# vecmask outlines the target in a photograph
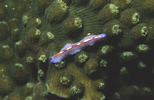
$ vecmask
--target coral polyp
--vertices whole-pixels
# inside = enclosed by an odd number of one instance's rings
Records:
[[[154,100],[154,77],[154,62],[152,61],[154,58],[154,11],[154,0],[15,0],[0,0],[0,100],[77,100]]]
[[[127,9],[122,12],[121,13],[120,18],[120,22],[125,26],[130,26],[138,23],[140,19],[140,16],[138,12],[133,8],[128,8],[130,9]],[[127,16],[124,15],[129,15]]]
[[[98,20],[102,22],[103,23],[110,20],[115,19],[113,18],[117,16],[115,15],[117,15],[119,11],[117,6],[114,4],[108,4],[104,6],[99,12],[98,16]]]
[[[71,32],[76,31],[82,28],[83,24],[82,26],[82,19],[78,17],[71,17],[67,19],[66,19],[64,23],[63,27],[66,31]]]
[[[64,16],[65,17],[66,16],[68,9],[68,7],[66,3],[61,0],[56,0],[53,4],[48,6],[48,8],[46,8],[45,13],[46,20],[49,22],[55,21],[56,22],[62,20]]]

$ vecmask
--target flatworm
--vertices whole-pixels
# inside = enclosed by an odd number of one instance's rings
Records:
[[[69,43],[68,43],[63,47],[59,53],[54,55],[54,56],[48,58],[51,58],[51,61],[50,62],[54,63],[58,63],[59,62],[69,55],[72,55],[78,52],[79,52],[85,47],[89,45],[91,46],[94,45],[95,42],[107,36],[106,35],[105,33],[101,33],[103,34],[95,35],[89,35],[84,38],[78,42],[73,44]]]

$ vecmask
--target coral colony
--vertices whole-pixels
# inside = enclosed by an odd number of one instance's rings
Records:
[[[55,63],[59,62],[65,58],[66,56],[75,54],[75,53],[79,52],[85,47],[88,45],[92,46],[92,44],[93,46],[95,42],[107,36],[105,35],[107,34],[103,33],[99,35],[90,35],[84,38],[80,41],[74,44],[67,43],[61,50],[59,53],[51,57],[50,56],[51,60],[50,62]]]
[[[154,100],[154,62],[150,60],[154,59],[154,0],[0,0],[0,100]],[[87,35],[88,32],[92,33]]]

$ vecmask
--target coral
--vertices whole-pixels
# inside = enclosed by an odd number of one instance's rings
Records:
[[[27,63],[33,63],[34,62],[34,58],[30,56],[29,55],[26,59]]]
[[[109,45],[106,45],[102,46],[102,47],[100,51],[100,53],[102,56],[106,56],[110,54],[111,54],[112,50],[113,52],[113,47]]]
[[[8,60],[12,58],[13,56],[13,52],[12,48],[8,45],[3,45],[0,50],[0,53],[1,59]]]
[[[102,99],[103,100],[104,100],[105,96],[102,93],[96,92],[97,90],[94,86],[93,88],[94,81],[92,81],[89,77],[85,76],[85,73],[78,68],[74,63],[70,63],[72,64],[67,65],[67,67],[62,71],[63,70],[55,70],[55,68],[51,69],[53,68],[49,67],[51,68],[48,73],[50,73],[50,75],[48,74],[49,75],[47,81],[48,88],[48,92],[56,95],[60,97],[67,98],[71,97],[70,86],[68,88],[64,87],[65,86],[61,84],[59,80],[61,72],[66,72],[71,74],[74,78],[74,80],[71,85],[72,86],[73,86],[75,85],[72,85],[73,83],[74,82],[80,86],[80,85],[82,86],[83,84],[84,90],[84,96],[81,98],[84,100],[88,100],[86,99],[92,100],[96,98],[98,99],[102,98]],[[74,89],[78,89],[74,87],[75,88],[71,87]],[[74,94],[73,90],[72,91]],[[89,88],[90,87],[92,88]]]
[[[153,9],[154,3],[154,1],[152,0],[142,0],[138,1],[133,1],[132,6],[134,7],[141,12],[144,12],[144,14],[153,13],[154,11],[154,7]]]
[[[96,71],[97,71],[98,66],[97,59],[91,59],[93,58],[89,59],[88,62],[87,60],[84,66],[85,72],[85,73],[89,75]]]
[[[6,17],[8,13],[7,8],[6,6],[5,8],[5,6],[1,4],[0,7],[0,19],[2,19]]]
[[[98,16],[98,20],[102,22],[103,23],[112,19],[115,17],[117,16],[115,15],[117,15],[119,11],[117,6],[114,4],[108,4],[104,6],[99,12]]]
[[[33,97],[32,96],[28,96],[24,99],[27,100],[33,100]]]
[[[5,77],[7,75],[6,71],[7,73],[7,67],[6,69],[7,66],[3,64],[0,64],[0,75],[1,77]]]
[[[27,94],[31,94],[33,90],[33,88],[35,84],[31,82],[27,82],[25,86],[23,88],[24,94],[29,95]]]
[[[78,30],[82,28],[83,24],[82,26],[82,19],[78,17],[70,16],[72,17],[70,17],[64,21],[64,23],[63,28],[68,32],[73,32]]]
[[[151,88],[144,86],[146,87],[140,87],[136,85],[131,85],[129,86],[125,86],[120,89],[118,93],[117,91],[115,94],[115,96],[114,100],[120,100],[118,99],[123,100],[128,100],[136,98],[136,99],[140,99],[144,100],[148,98],[154,99],[153,98]]]
[[[45,15],[46,19],[49,23],[53,21],[56,22],[61,20],[66,16],[68,9],[68,7],[66,3],[61,0],[57,0],[52,4],[54,5],[50,5],[46,8],[45,13]]]
[[[30,43],[34,43],[38,42],[39,39],[41,34],[41,31],[35,27],[31,27],[28,31],[27,36],[26,36],[28,41],[32,42]]]
[[[139,44],[136,48],[136,50],[140,53],[145,53],[149,51],[150,49],[150,47],[148,45],[144,44]]]
[[[140,16],[138,12],[133,8],[128,8],[130,9],[127,9],[121,12],[120,17],[120,19],[119,19],[122,24],[122,25],[127,26],[127,27],[138,23],[140,19]],[[126,15],[127,15],[127,16],[126,17]]]
[[[45,63],[47,59],[46,55],[43,54],[39,56],[38,60]]]
[[[27,24],[27,28],[30,28],[36,26],[34,27],[39,27],[40,26],[42,22],[40,18],[33,18],[29,20]]]
[[[12,66],[10,75],[11,74],[10,76],[13,78],[14,78],[14,81],[15,79],[18,83],[19,81],[19,84],[23,82],[23,83],[27,81],[29,74],[28,76],[29,73],[27,68],[25,68],[27,67],[22,65],[24,64],[19,63],[15,63],[14,66]]]
[[[55,37],[53,33],[51,32],[46,32],[46,34],[41,35],[40,40],[40,44],[42,45],[47,44],[54,40],[54,36]]]
[[[18,53],[22,55],[23,55],[24,52],[26,52],[26,47],[25,42],[24,44],[22,40],[20,40],[15,43],[15,48],[17,52]]]
[[[1,39],[6,39],[8,37],[9,33],[9,28],[7,22],[3,21],[0,21],[0,39],[3,40]]]
[[[105,88],[105,82],[102,80],[96,80],[94,86],[97,88],[95,89],[102,90]]]
[[[9,20],[9,27],[12,29],[18,28],[19,22],[20,21],[16,18],[13,18]]]
[[[38,97],[38,99],[46,96],[48,92],[47,93],[47,88],[45,84],[40,82],[36,84],[33,89],[33,98],[37,99]]]
[[[72,0],[72,4],[77,5],[84,4],[89,0]]]
[[[90,0],[89,5],[92,9],[96,9],[101,7],[106,4],[109,0]]]
[[[16,41],[19,39],[20,33],[19,28],[12,29],[12,32],[11,32],[13,40]]]
[[[118,20],[110,20],[112,21],[108,22],[103,26],[104,30],[103,29],[104,33],[105,33],[109,36],[111,36],[120,35],[118,34],[122,32],[121,26]]]
[[[2,94],[6,94],[10,92],[11,90],[12,92],[13,87],[13,83],[11,79],[8,77],[7,76],[3,77],[1,75],[0,79],[1,83],[0,81],[0,93]]]
[[[0,99],[9,100],[51,100],[49,99],[62,100],[64,99],[73,100],[149,100],[154,98],[153,92],[154,88],[153,84],[154,82],[153,75],[154,77],[154,62],[150,61],[154,58],[153,48],[154,38],[154,15],[153,0],[17,0],[17,2],[13,2],[13,0],[0,0],[1,4],[0,5]],[[104,38],[99,41],[95,42],[95,45],[86,47],[80,52],[69,56],[58,63],[54,63],[50,62],[49,56],[52,56],[58,52],[65,44],[69,43],[73,44],[82,39],[88,35],[90,35],[90,33],[96,35],[101,34],[106,34],[105,38]]]
[[[137,67],[142,70],[144,70],[148,67],[147,66],[144,62],[140,61],[139,63],[138,61],[138,66]]]
[[[69,73],[67,73],[63,72],[65,73],[61,73],[60,79],[59,79],[61,83],[61,84],[65,85],[69,85],[73,79],[73,76]]]
[[[5,96],[4,100],[21,100],[25,98],[23,97],[25,96],[21,95],[21,93],[13,92],[11,93],[6,96]]]
[[[36,1],[35,2],[36,6],[37,4],[37,9],[39,12],[39,14],[44,14],[44,12],[47,6],[48,7],[50,4],[51,0],[38,0]]]
[[[84,89],[84,88],[83,84],[77,81],[74,81],[71,86],[70,89],[71,94],[73,95],[77,95],[83,93]]]
[[[129,33],[132,37],[131,36],[132,41],[133,41],[142,40],[140,39],[144,40],[142,38],[146,37],[147,33],[148,35],[148,30],[147,26],[143,23],[139,23],[141,24],[138,24],[132,28],[131,32]]]
[[[55,67],[60,68],[61,68],[65,67],[66,63],[65,61],[61,61],[61,62],[55,64]]]
[[[100,66],[103,67],[107,67],[108,63],[105,59],[102,59],[100,62]]]
[[[138,43],[142,43],[142,41],[144,41],[148,33],[149,33],[148,30],[147,26],[143,23],[139,23],[141,24],[138,24],[131,29],[131,30],[128,34],[124,34],[121,40],[121,45],[120,43],[121,47],[132,47]]]
[[[120,54],[122,55],[120,56],[122,60],[128,62],[134,60],[138,59],[137,58],[137,56],[134,52],[130,51],[126,51]]]
[[[31,13],[33,12],[28,12],[24,13],[24,15],[22,17],[22,22],[26,25],[30,19],[32,19],[33,16],[35,16]]]
[[[83,51],[78,53],[75,55],[75,61],[78,63],[83,63],[88,59],[88,55],[84,52]]]
[[[118,9],[123,9],[127,7],[127,6],[131,4],[132,0],[111,0],[111,4],[112,3],[118,6],[120,8]]]

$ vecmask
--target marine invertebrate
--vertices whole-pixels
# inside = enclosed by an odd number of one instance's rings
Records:
[[[11,93],[6,96],[5,96],[4,100],[19,100],[24,99],[24,96],[20,94],[22,93],[15,92],[11,92]]]
[[[7,22],[3,21],[0,21],[0,39],[2,40],[7,38],[9,34],[9,28]]]
[[[127,26],[128,27],[138,23],[140,19],[140,16],[138,12],[133,8],[128,8],[130,9],[127,9],[121,12],[120,14],[120,18],[119,19],[123,26],[124,24],[125,28]],[[128,16],[125,16],[126,15]]]
[[[35,86],[34,84],[33,92],[33,96],[32,94],[33,98],[37,99],[36,98],[40,99],[38,98],[47,98],[44,96],[46,96],[48,92],[47,93],[47,88],[45,84],[41,82],[38,82]]]
[[[149,30],[149,31],[146,37],[146,41],[145,39],[146,43],[150,44],[153,43],[154,39],[154,29],[152,28],[150,29]]]
[[[96,80],[94,86],[97,88],[95,89],[101,90],[105,88],[105,84],[104,80],[103,80],[99,79],[101,80]]]
[[[3,45],[0,50],[1,52],[0,53],[1,59],[6,60],[8,60],[12,58],[13,56],[13,52],[12,48],[8,45]]]
[[[0,93],[2,94],[6,94],[10,92],[11,90],[12,92],[13,87],[13,83],[11,79],[12,78],[10,78],[7,76],[3,77],[0,77],[0,82],[1,80],[0,85]]]
[[[72,81],[74,78],[70,73],[66,72],[62,72],[60,76],[60,79],[59,80],[61,84],[65,85],[69,85]]]
[[[26,27],[28,28],[35,27],[39,27],[41,25],[42,21],[40,18],[33,18],[29,20]]]
[[[136,60],[138,57],[134,52],[130,51],[123,51],[125,52],[121,53],[121,59],[126,62],[129,62],[133,60]]]
[[[9,27],[12,29],[18,28],[19,20],[17,18],[13,18],[9,20]]]
[[[23,14],[22,18],[22,22],[26,25],[27,25],[28,21],[34,17],[32,16],[34,16],[32,12],[27,12]]]
[[[92,46],[96,41],[101,39],[107,36],[105,35],[107,34],[103,33],[99,35],[90,35],[84,38],[80,41],[78,43],[72,44],[68,43],[63,47],[59,53],[51,57],[50,56],[51,60],[50,62],[55,63],[59,62],[65,58],[66,56],[75,54],[76,53],[80,51],[81,51],[81,49],[88,45]]]
[[[112,53],[113,49],[113,46],[107,45],[105,45],[101,47],[100,53],[102,56],[106,56]]]
[[[138,24],[132,28],[128,34],[124,34],[121,40],[121,44],[120,42],[121,47],[125,47],[129,48],[130,47],[134,47],[134,45],[136,45],[138,43],[142,43],[142,41],[144,41],[146,37],[149,32],[148,33],[148,28],[144,23],[140,23]]]
[[[153,9],[154,3],[154,1],[152,0],[142,0],[138,1],[133,1],[132,6],[136,9],[141,12],[144,12],[144,14],[149,14],[154,12],[154,7]]]
[[[153,73],[152,71],[154,63],[149,60],[154,58],[153,56],[153,50],[154,30],[152,9],[151,7],[148,13],[148,6],[146,9],[142,9],[141,5],[135,7],[134,5],[146,3],[147,0],[106,0],[31,0],[27,0],[16,2],[6,0],[0,3],[0,19],[2,16],[1,22],[8,22],[8,31],[7,36],[0,40],[0,46],[9,45],[13,52],[12,58],[8,60],[2,58],[2,52],[0,52],[0,71],[2,77],[6,77],[10,76],[14,85],[10,91],[2,94],[6,95],[5,99],[31,99],[46,100],[56,98],[56,100],[62,98],[80,100],[104,100],[105,98],[108,100],[114,100],[113,95],[115,91],[117,99],[124,99],[126,100],[139,98],[139,96],[146,98],[150,97],[153,90]],[[90,32],[96,34],[103,32],[106,32],[107,37],[103,41],[99,41],[94,46],[85,48],[81,47],[82,52],[79,52],[73,56],[61,60],[57,63],[49,63],[47,55],[53,55],[57,53],[65,43],[75,43],[74,45],[80,44],[83,41],[79,41]],[[83,43],[84,46],[93,45],[94,41],[90,43],[90,37],[85,37],[85,42],[90,44]],[[28,73],[24,78],[19,80],[18,76],[13,76],[19,74],[24,74],[28,72]],[[136,88],[140,90],[130,93],[135,90],[130,87],[135,84],[137,84]],[[130,18],[127,22],[131,24],[127,24],[126,20],[122,19],[122,16]],[[132,17],[134,13],[138,13],[140,15],[133,18]],[[138,21],[136,24],[132,23],[132,19]],[[128,15],[123,15],[125,11],[129,11]],[[141,16],[140,22],[138,20],[139,16]],[[29,6],[30,2],[32,2],[32,6]],[[57,57],[62,56],[59,53]],[[22,17],[23,19],[23,23],[21,23]],[[70,51],[65,57],[71,53]],[[10,96],[13,92],[14,96]],[[0,51],[4,50],[0,48]],[[80,48],[76,48],[80,51]],[[13,66],[12,64],[18,64]],[[132,12],[129,10],[132,9]]]
[[[142,39],[145,38],[145,37],[148,33],[148,29],[146,25],[143,23],[139,23],[141,24],[136,24],[138,25],[134,26],[130,33],[132,41],[135,41],[136,42],[140,40],[144,40]]]
[[[55,70],[55,68],[53,68],[49,67],[53,70],[49,70],[48,74],[49,73],[50,73],[48,77],[47,86],[48,84],[48,92],[56,95],[63,98],[68,98],[74,94],[74,96],[77,98],[85,100],[89,99],[90,100],[95,99],[95,98],[99,100],[100,99],[104,100],[105,98],[104,94],[101,93],[97,91],[97,90],[94,86],[94,81],[92,81],[89,77],[85,76],[85,74],[81,69],[77,67],[75,63],[71,63],[67,65],[65,69],[61,70]],[[62,72],[66,72],[70,74],[74,77],[74,81],[73,80],[71,84],[72,88],[72,90],[70,87],[70,86],[66,88],[66,86],[62,85],[59,81],[60,77]],[[75,96],[74,92],[75,93],[77,93],[75,92],[83,94],[82,93],[82,92],[84,93],[83,97],[78,96],[80,97]],[[79,86],[79,92],[78,89],[78,88],[75,86]],[[70,90],[70,88],[72,92],[73,94],[71,94]],[[72,85],[73,83],[74,82],[75,82],[74,85]],[[83,88],[80,87],[85,87]],[[75,91],[76,89],[77,91]]]
[[[87,1],[88,3],[88,0],[72,0],[72,4],[77,5],[86,4]]]
[[[82,93],[83,93],[84,89],[84,88],[83,84],[77,81],[74,81],[71,86],[70,89],[71,94],[74,95],[78,95]]]
[[[101,7],[106,4],[109,0],[90,0],[89,5],[92,9],[96,9]]]
[[[144,44],[140,44],[138,45],[137,45],[136,49],[138,52],[144,54],[142,53],[147,53],[150,49],[150,47],[148,45]]]
[[[15,44],[15,48],[18,54],[23,55],[24,52],[26,52],[26,44],[21,40],[17,41]]]
[[[82,19],[78,17],[74,16],[72,16],[68,18],[64,21],[63,26],[63,28],[68,32],[70,33],[78,30],[82,28],[83,24],[82,26]]]
[[[98,20],[102,22],[103,23],[107,21],[112,20],[115,16],[116,18],[116,14],[117,15],[119,11],[117,6],[114,4],[110,3],[106,5],[99,11],[98,16]]]
[[[66,16],[68,11],[68,7],[66,3],[61,0],[56,0],[53,4],[48,6],[45,11],[45,15],[46,19],[49,23],[55,21],[53,22],[57,22],[61,20]]]
[[[0,75],[1,77],[5,77],[7,75],[6,71],[7,73],[7,67],[6,69],[7,66],[3,64],[0,64]]]
[[[112,20],[108,22],[103,26],[103,31],[109,36],[113,36],[118,35],[120,35],[118,34],[122,32],[121,25],[118,20]]]
[[[27,63],[33,63],[34,62],[34,58],[32,56],[28,56],[26,59]]]
[[[38,42],[39,39],[41,34],[41,31],[35,27],[32,27],[28,30],[27,35],[26,37],[29,42],[34,43]]]
[[[39,56],[38,60],[44,63],[46,62],[47,58],[47,56],[43,54]]]
[[[103,67],[107,67],[108,63],[105,59],[102,59],[100,62],[100,66]]]
[[[27,74],[29,74],[28,69],[29,68],[25,68],[27,67],[22,65],[24,64],[19,63],[15,63],[14,66],[11,67],[11,73],[10,74],[12,78],[18,82],[22,83],[23,81],[23,83],[27,81],[29,75]]]
[[[36,5],[38,12],[40,15],[44,14],[45,9],[50,5],[51,1],[52,0],[37,0],[37,2],[36,0],[34,4]]]
[[[0,6],[0,19],[2,19],[6,17],[8,13],[8,11],[7,7],[2,4]]]
[[[14,28],[16,29],[12,29],[12,34],[11,32],[13,40],[15,41],[19,40],[20,33],[19,28]]]
[[[34,85],[36,85],[32,82],[27,82],[23,89],[24,93],[24,94],[28,94],[32,93]]]
[[[53,33],[49,31],[50,32],[47,32],[41,35],[40,40],[40,44],[43,45],[49,43],[54,40],[55,37]]]
[[[97,71],[98,65],[97,59],[93,59],[91,58],[87,61],[86,62],[84,66],[85,73],[89,75],[96,71]]]
[[[126,8],[130,3],[131,5],[132,0],[111,0],[111,3],[113,3],[119,7],[119,9],[123,9]]]
[[[55,63],[55,67],[60,68],[61,68],[65,67],[66,63],[65,61],[61,61],[57,63]]]
[[[83,63],[86,62],[87,58],[88,60],[88,54],[87,56],[86,52],[82,51],[78,53],[75,55],[75,62],[79,63]]]

